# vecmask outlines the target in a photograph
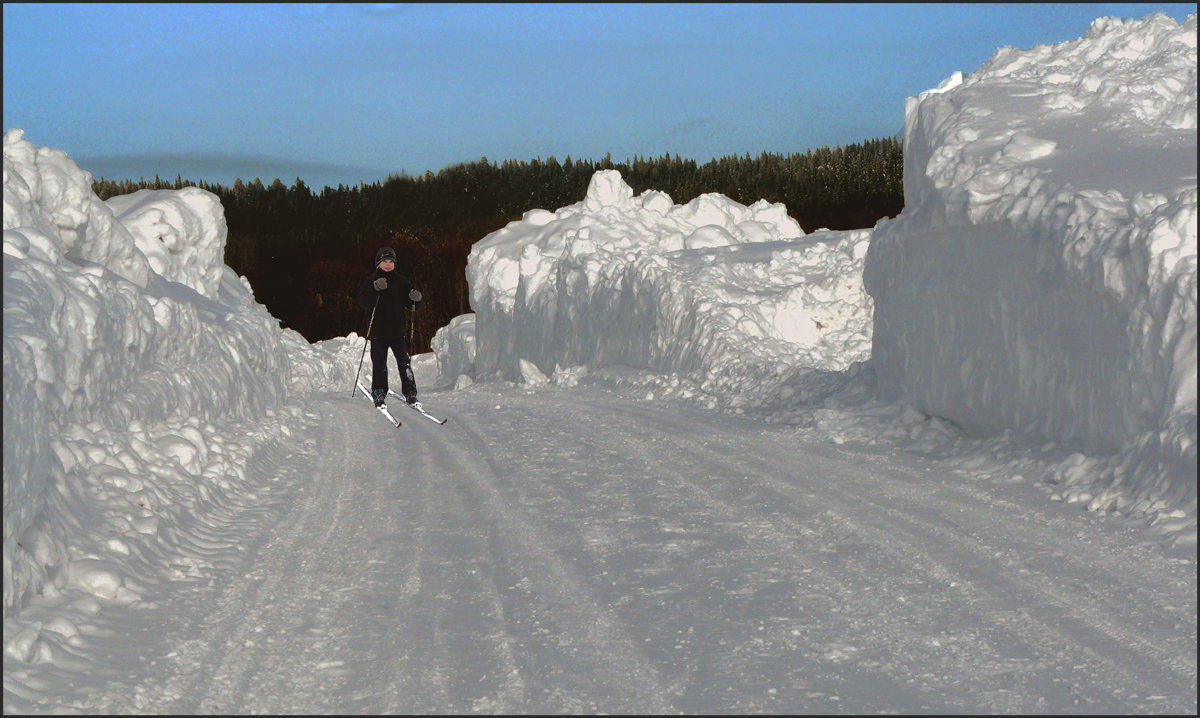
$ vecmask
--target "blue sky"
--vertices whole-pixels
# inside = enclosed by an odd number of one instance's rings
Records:
[[[675,154],[702,162],[725,155],[798,152],[896,134],[902,128],[904,99],[935,86],[956,70],[975,71],[1000,46],[1028,47],[1079,38],[1097,16],[1138,18],[1159,9],[1182,21],[1196,4],[581,4],[327,4],[3,4],[3,129],[20,128],[34,145],[62,149],[93,175],[115,179],[158,175],[231,184],[235,177],[304,181],[312,187],[377,181],[400,171],[415,175],[465,161],[545,158],[614,159]]]

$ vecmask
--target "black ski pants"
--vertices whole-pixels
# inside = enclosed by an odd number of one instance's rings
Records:
[[[406,350],[404,337],[375,337],[370,340],[370,351],[372,362],[372,392],[388,389],[387,355],[389,348],[395,357],[399,367],[402,386],[402,394],[407,398],[414,397],[418,394],[409,356]]]

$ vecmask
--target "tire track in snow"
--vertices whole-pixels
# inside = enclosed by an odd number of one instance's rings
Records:
[[[966,544],[982,564],[990,561],[1001,564],[1005,577],[1071,614],[1082,605],[1089,626],[1104,633],[1118,652],[1124,648],[1136,653],[1142,662],[1157,662],[1165,672],[1174,673],[1180,682],[1195,681],[1196,665],[1193,640],[1174,627],[1187,617],[1188,611],[1164,610],[1157,597],[1176,594],[1187,577],[1171,578],[1162,559],[1142,552],[1142,561],[1122,560],[1118,571],[1103,571],[1096,568],[1111,563],[1115,556],[1061,531],[1073,531],[1078,527],[1057,523],[1058,531],[1049,531],[1044,520],[987,510],[985,502],[964,503],[960,520],[917,525],[945,538],[945,545]],[[871,500],[876,509],[910,520],[916,509],[924,506],[918,487],[904,477],[883,484],[897,491],[887,497],[887,503]],[[1031,570],[1021,556],[1045,556],[1047,546],[1063,547],[1065,539],[1071,541],[1066,550],[1055,553],[1053,565]],[[1005,542],[1013,545],[1017,557],[1005,556],[994,547]],[[1157,628],[1160,637],[1154,641],[1144,637],[1144,630]],[[1127,625],[1141,619],[1144,628],[1133,630]],[[1157,576],[1144,569],[1151,564],[1159,569]],[[1080,521],[1095,521],[1104,519],[1079,516]],[[977,531],[965,532],[962,526],[978,527]],[[884,472],[894,475],[899,471],[885,467]]]
[[[239,635],[246,641],[244,629],[238,630],[244,618],[255,619],[260,615],[265,596],[272,596],[278,589],[282,577],[278,574],[264,582],[251,575],[234,583],[221,594],[216,610],[205,616],[205,622],[198,626],[200,637],[190,637],[176,644],[167,657],[174,658],[177,671],[168,678],[165,684],[149,692],[155,699],[148,707],[151,712],[199,712],[217,682],[225,678],[223,670],[232,654],[231,648]],[[260,471],[283,463],[284,452],[276,449],[267,457],[257,456],[253,470]],[[303,522],[285,520],[275,528],[286,532],[291,541],[309,527]],[[235,615],[234,607],[252,607],[249,614]],[[272,540],[267,536],[262,543],[269,545]],[[294,480],[298,477],[286,476],[283,480]],[[234,637],[226,639],[221,634]]]
[[[950,532],[942,531],[944,539],[939,552],[925,552],[922,545],[931,539],[930,533],[934,526],[919,516],[924,514],[917,510],[911,517],[897,510],[891,497],[881,506],[876,504],[874,509],[882,514],[863,513],[862,506],[865,499],[850,491],[842,489],[839,493],[841,509],[829,514],[842,522],[846,538],[861,542],[861,536],[871,537],[867,545],[895,553],[904,551],[913,570],[921,570],[928,581],[942,579],[942,585],[956,584],[959,591],[979,585],[990,589],[1002,609],[1008,603],[1030,602],[1046,615],[1056,617],[1055,626],[1064,637],[1076,626],[1077,619],[1070,615],[1080,603],[1089,607],[1096,604],[1096,597],[1089,595],[1088,580],[1097,573],[1094,567],[1087,565],[1081,593],[1060,595],[1048,575],[1046,585],[1026,582],[1016,582],[1017,593],[1013,591],[1014,584],[1001,582],[993,587],[992,576],[1005,576],[1005,566],[1000,565],[987,543],[974,539],[968,545],[980,547],[964,562],[959,545],[963,537],[972,533],[949,522]],[[750,487],[749,493],[744,488],[734,490],[733,507],[745,504],[742,494],[764,491],[761,479],[756,486],[746,469],[747,461],[728,458],[730,454],[747,454],[759,462],[757,473],[773,478],[765,484],[774,489],[774,499],[766,501],[762,515],[769,516],[782,537],[793,536],[804,526],[788,518],[795,508],[804,504],[806,497],[812,503],[813,494],[793,485],[786,474],[776,475],[780,468],[796,461],[795,451],[777,437],[762,437],[756,440],[756,445],[742,445],[750,435],[737,432],[737,446],[731,447],[720,440],[696,440],[695,431],[709,429],[702,420],[695,425],[680,425],[676,420],[666,420],[676,433],[670,441],[675,446],[690,443],[694,449],[702,448],[708,459],[689,461],[687,452],[675,456],[678,473],[716,476],[721,472],[732,478],[743,477],[745,481],[711,482],[718,490],[724,485]],[[1113,705],[1146,705],[1127,701],[1121,694],[1145,697],[1146,692],[1136,685],[1139,677],[1150,679],[1146,685],[1163,684],[1151,667],[1158,647],[1153,639],[1146,640],[1108,617],[1107,612],[1128,596],[1123,592],[1108,594],[1115,598],[1105,606],[1089,610],[1085,617],[1092,627],[1082,641],[1077,634],[1063,640],[1066,648],[1089,657],[1091,664],[1102,664],[1109,667],[1089,682],[1094,686],[1103,686],[1113,671],[1125,677],[1124,684],[1113,689],[1114,699],[1126,702]],[[601,410],[612,410],[605,422],[596,424],[584,419],[564,431],[584,438],[594,436],[596,447],[613,446],[621,437],[638,436],[640,440],[646,438],[654,424],[664,422],[664,415],[656,413],[658,408],[649,409],[652,421],[647,422],[644,415],[631,423],[621,419],[621,413],[628,410],[625,404],[610,402],[608,406],[595,408],[593,413],[599,414]],[[1010,514],[999,516],[986,505],[968,504],[972,512],[1001,528],[996,532],[1002,547],[1013,542]],[[846,464],[827,460],[821,465],[829,471],[829,477],[844,481],[854,480],[864,489],[876,489],[877,479],[846,472]],[[1168,671],[1177,665],[1171,661],[1182,660],[1182,671],[1176,670],[1182,680],[1186,681],[1191,671],[1185,647],[1180,660],[1169,649],[1158,653]],[[1111,653],[1122,654],[1128,644],[1141,651],[1135,661],[1137,668],[1118,668]],[[1039,637],[1046,635],[1047,626],[1039,625],[1019,633],[1022,645],[1037,647]],[[546,412],[547,404],[556,400],[552,391],[538,396],[536,402],[515,407],[524,410]],[[885,576],[896,573],[881,562],[860,569],[864,579],[870,581],[873,572]],[[1017,657],[995,656],[993,662],[1000,665],[1017,665]],[[998,695],[988,700],[1013,702],[1017,698],[994,691]],[[964,580],[946,567],[953,566],[960,573],[965,568],[971,581]],[[1180,639],[1168,629],[1163,637],[1169,642],[1179,643]],[[896,612],[886,604],[879,604],[877,608],[882,615]],[[1038,689],[1051,693],[1063,690],[1061,686],[1044,686]],[[897,547],[889,546],[906,535],[914,537]],[[1092,646],[1096,632],[1105,637],[1098,646]],[[662,457],[646,459],[646,465],[655,466],[654,461],[662,462]],[[1027,622],[1028,607],[1016,617]],[[917,501],[916,508],[928,513],[928,506]],[[879,531],[874,524],[893,527],[887,531]],[[568,417],[576,413],[572,404],[565,413]],[[1048,533],[1051,538],[1062,541],[1063,535]],[[1014,645],[1010,637],[1004,649],[1012,649]],[[984,616],[980,620],[985,626],[992,617]],[[711,466],[724,466],[722,471],[713,470]],[[1009,630],[998,623],[996,630]],[[656,453],[671,447],[655,448]],[[564,402],[572,402],[574,398],[563,398]],[[933,562],[935,556],[940,556],[940,562]],[[1186,686],[1178,693],[1187,694]],[[752,521],[752,516],[747,516],[748,526]],[[863,562],[862,557],[849,557]],[[630,446],[646,446],[644,442]],[[999,587],[1004,593],[994,593]],[[1043,624],[1046,618],[1037,616]],[[556,413],[553,419],[562,420]],[[883,519],[891,515],[890,522]],[[695,482],[687,482],[696,488]],[[865,496],[873,496],[867,490]]]
[[[1064,538],[1031,521],[1020,530],[1011,525],[1024,519],[1006,512],[1001,518],[977,502],[960,502],[966,525],[987,527],[992,535],[983,540],[950,521],[917,519],[918,515],[928,514],[930,499],[912,493],[919,488],[910,482],[898,482],[845,472],[843,462],[806,456],[805,462],[818,462],[840,481],[858,484],[854,492],[832,481],[820,484],[825,496],[835,494],[841,509],[830,513],[852,533],[872,537],[872,543],[900,556],[908,565],[954,589],[968,601],[986,608],[994,605],[1004,621],[988,613],[979,617],[999,629],[1014,628],[1027,645],[1039,645],[1048,630],[1055,632],[1065,653],[1086,654],[1092,663],[1108,667],[1093,683],[1093,688],[1105,687],[1115,673],[1124,676],[1123,684],[1113,693],[1145,696],[1149,684],[1175,694],[1186,694],[1189,683],[1194,686],[1196,664],[1186,648],[1169,649],[1112,619],[1111,614],[1132,594],[1149,594],[1143,587],[1123,584],[1121,590],[1107,593],[1113,600],[1101,603],[1088,586],[1100,577],[1093,564],[1085,564],[1073,590],[1046,574],[1007,572],[997,561],[993,543],[1025,545],[1022,535],[1058,545]],[[677,445],[708,454],[711,464],[724,466],[731,477],[745,472],[747,465],[758,467],[754,481],[773,490],[791,506],[812,497],[810,490],[774,475],[788,460],[778,438],[737,434],[745,458],[739,461],[676,427],[667,431]],[[653,410],[616,406],[614,411],[638,417],[629,427],[645,430],[662,426],[662,417]],[[1004,577],[1000,583],[1007,595],[981,593],[977,587],[988,585],[988,574]],[[1185,639],[1169,629],[1160,638],[1176,645]],[[1160,672],[1174,675],[1173,685],[1165,685]],[[927,548],[934,536],[940,539],[936,549]],[[963,549],[968,549],[972,560],[962,560]],[[880,488],[889,492],[885,497],[875,496]],[[1044,616],[1060,616],[1052,625]],[[863,521],[865,508],[871,520]],[[933,503],[945,503],[940,495]],[[1113,655],[1123,656],[1119,665]]]
[[[713,708],[772,712],[794,710],[892,710],[901,708],[948,711],[955,705],[919,695],[868,665],[862,670],[850,666],[845,653],[856,650],[838,637],[854,635],[860,627],[835,607],[863,599],[854,595],[874,577],[864,574],[855,588],[847,588],[845,579],[807,557],[803,547],[825,533],[792,531],[780,525],[779,515],[763,513],[740,497],[722,498],[699,482],[723,482],[740,471],[720,454],[655,442],[653,421],[622,422],[618,409],[597,422],[597,411],[558,429],[586,446],[585,455],[602,456],[619,445],[631,458],[615,472],[629,476],[623,499],[641,492],[651,500],[638,503],[639,512],[668,534],[664,540],[651,536],[623,545],[623,554],[633,554],[627,576],[621,576],[622,588],[638,598],[621,597],[631,621],[643,621],[655,602],[666,602],[668,631],[652,623],[640,628],[659,635],[655,644],[670,643],[672,630],[679,634],[676,649],[658,656],[663,674],[672,674],[677,707],[685,712],[702,712]],[[819,636],[801,632],[779,623],[796,610],[792,598],[823,606],[801,612],[820,616]],[[857,704],[846,704],[850,672],[859,682],[874,686]],[[668,584],[657,589],[640,586],[639,575],[655,581],[664,576]],[[679,547],[691,542],[703,550],[690,552]],[[882,613],[885,607],[880,603],[868,613]],[[792,510],[812,502],[793,502]]]
[[[1098,594],[1091,587],[1108,581],[1107,575],[1095,569],[1107,559],[1103,558],[1072,566],[1069,582],[1062,573],[1054,576],[1019,568],[1012,571],[1001,558],[1012,543],[1017,545],[1021,553],[1062,543],[1064,535],[1047,531],[1043,525],[1006,512],[1001,518],[977,502],[962,502],[957,507],[964,514],[959,521],[917,519],[918,515],[928,512],[930,498],[912,494],[918,489],[906,481],[864,480],[871,474],[847,475],[844,480],[860,484],[854,492],[839,484],[823,486],[823,491],[837,493],[845,507],[868,508],[876,518],[863,526],[884,541],[906,533],[914,539],[904,544],[918,559],[923,552],[942,559],[933,566],[941,574],[951,562],[963,566],[993,567],[991,571],[977,570],[974,579],[956,586],[986,583],[987,572],[1004,577],[1005,582],[1024,591],[1020,597],[994,603],[1020,605],[1024,624],[1036,616],[1063,614],[1060,626],[1051,626],[1042,621],[1031,627],[1027,637],[1033,642],[1038,631],[1056,628],[1061,634],[1096,631],[1108,640],[1093,649],[1094,638],[1076,634],[1074,644],[1087,647],[1092,656],[1118,672],[1127,674],[1130,690],[1160,679],[1159,672],[1171,673],[1182,687],[1195,678],[1195,659],[1181,645],[1172,650],[1111,618],[1132,603],[1142,610],[1158,610],[1151,595],[1141,586],[1115,581],[1117,587]],[[778,465],[763,458],[778,450],[777,444],[752,439],[756,443],[751,462],[765,467]],[[772,478],[767,481],[785,497],[796,498],[800,490],[788,482]],[[1111,655],[1134,652],[1136,660],[1119,667]],[[1182,636],[1164,631],[1161,638],[1179,644]],[[937,551],[927,548],[931,535],[942,540]],[[884,525],[886,516],[895,532],[880,533],[878,527]],[[846,510],[841,517],[849,526],[858,523]],[[960,554],[969,552],[974,560],[963,561]],[[835,471],[839,462],[823,460]],[[1129,668],[1138,664],[1147,666],[1139,671]],[[1072,549],[1066,555],[1078,555],[1080,551]],[[985,530],[991,530],[986,538],[979,535]],[[1145,602],[1131,597],[1146,596]],[[878,489],[889,491],[880,497]]]
[[[676,711],[703,712],[711,709],[761,711],[840,709],[846,669],[812,680],[808,676],[821,670],[822,656],[815,656],[790,631],[780,636],[771,611],[787,579],[814,569],[774,527],[737,503],[715,499],[681,476],[692,473],[694,466],[649,444],[643,427],[616,426],[610,413],[593,408],[546,411],[539,403],[522,403],[505,416],[532,414],[531,424],[544,427],[536,440],[549,458],[538,456],[534,447],[493,444],[483,453],[495,456],[493,474],[525,473],[524,480],[515,480],[510,490],[529,512],[541,509],[564,549],[580,559],[602,603],[607,603],[630,634],[643,637]],[[874,699],[875,710],[893,709],[902,693],[907,706],[921,707],[905,686],[891,685],[887,696]],[[848,634],[854,627],[834,611],[822,610],[821,622],[841,627],[825,633]],[[805,596],[825,605],[836,592],[831,588],[825,596],[811,586]],[[589,540],[615,522],[619,535],[600,536],[598,549]],[[887,684],[888,677],[871,672],[871,678]],[[601,465],[599,475],[580,463]],[[927,709],[947,709],[935,700]],[[823,652],[840,650],[831,644]]]
[[[328,402],[326,430],[316,463],[317,482],[329,488],[325,495],[315,495],[306,510],[319,541],[288,548],[302,554],[301,571],[289,577],[292,589],[279,610],[266,617],[267,626],[286,626],[268,659],[265,674],[232,704],[273,712],[379,712],[383,709],[381,685],[391,686],[389,670],[403,643],[394,618],[410,587],[406,580],[398,584],[396,578],[411,579],[419,552],[408,547],[420,541],[421,524],[411,521],[421,506],[399,485],[392,469],[402,454],[392,430],[381,422],[370,423],[370,432],[363,433],[364,403]]]
[[[700,413],[681,419],[668,408],[581,392],[547,390],[534,397],[506,394],[504,411],[490,412],[495,397],[457,391],[444,402],[457,410],[446,427],[408,420],[399,432],[378,419],[361,400],[314,399],[326,421],[314,450],[265,452],[254,460],[254,475],[273,467],[283,481],[312,485],[247,553],[242,576],[218,571],[224,587],[195,591],[196,622],[170,635],[177,661],[160,688],[137,686],[137,709],[152,712],[525,713],[594,712],[1121,712],[1189,710],[1187,677],[1194,693],[1194,657],[1176,655],[1180,635],[1150,631],[1180,614],[1155,602],[1158,594],[1179,598],[1161,576],[1143,588],[1136,577],[1156,577],[1155,565],[1122,567],[1129,559],[1054,525],[990,505],[977,488],[929,480],[907,461],[892,469],[888,456],[850,455],[871,464],[853,467],[836,449],[806,456],[787,433],[744,419]],[[1152,702],[1147,694],[1159,688],[1175,697]],[[1114,573],[1101,574],[1104,559],[1120,561]],[[1133,629],[1121,617],[1147,616]],[[1118,603],[1145,603],[1142,613]]]
[[[1017,543],[1023,551],[1036,554],[1049,545],[1060,546],[1064,538],[1070,542],[1066,550],[1055,551],[1055,560],[1071,564],[1072,570],[1086,572],[1112,559],[1112,552],[1075,536],[1047,530],[1044,510],[1036,517],[1027,517],[1020,514],[1030,508],[986,492],[983,487],[962,483],[945,483],[939,476],[917,476],[891,467],[885,462],[886,456],[859,454],[855,458],[872,458],[872,472],[847,473],[846,479],[864,484],[863,489],[853,495],[868,498],[875,495],[868,488],[890,490],[885,502],[874,501],[881,509],[894,508],[893,504],[902,504],[908,513],[929,513],[931,507],[944,507],[971,514],[968,521],[941,521],[940,525],[957,529],[959,523],[990,529],[993,539]],[[1150,586],[1154,592],[1169,593],[1192,578],[1177,571],[1164,571],[1161,557],[1147,554],[1148,562],[1138,561],[1127,562],[1121,571],[1105,574],[1101,577],[1115,584],[1113,593],[1144,592]],[[783,453],[796,450],[795,445],[782,443],[788,438],[754,437],[760,446],[752,455],[760,462],[765,453],[774,457],[776,465],[787,458]],[[618,411],[661,424],[664,417],[660,411],[630,404],[621,407]],[[806,459],[823,460],[832,466],[842,465],[845,453],[833,449],[805,454]],[[687,430],[673,425],[669,433],[676,441],[695,441]],[[1021,529],[1014,531],[1012,523],[1022,521]],[[805,452],[812,452],[814,445],[804,445]],[[1052,511],[1058,507],[1050,503],[1045,509]],[[1138,551],[1145,549],[1153,554],[1153,549],[1135,546]]]

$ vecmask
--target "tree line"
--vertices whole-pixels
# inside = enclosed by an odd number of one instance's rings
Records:
[[[394,174],[380,182],[312,191],[299,177],[289,188],[278,177],[271,182],[236,180],[232,187],[182,179],[95,180],[92,187],[101,199],[145,189],[177,189],[193,185],[219,196],[229,228],[224,262],[251,282],[256,297],[284,326],[297,330],[310,342],[366,331],[366,317],[354,299],[358,282],[370,272],[377,248],[392,245],[399,257],[398,266],[424,294],[422,308],[414,314],[414,353],[428,351],[433,334],[457,315],[471,311],[465,273],[467,256],[473,243],[533,208],[552,210],[581,201],[595,171],[617,169],[636,194],[652,189],[666,192],[681,205],[704,193],[717,192],[745,205],[761,199],[784,204],[806,233],[822,228],[841,230],[872,227],[882,217],[895,217],[903,207],[901,142],[885,138],[801,153],[728,156],[703,164],[671,155],[614,162],[609,155],[600,160],[547,159],[491,161],[485,158],[417,176]]]

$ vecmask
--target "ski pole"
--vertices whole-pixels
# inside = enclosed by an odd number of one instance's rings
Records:
[[[375,306],[373,307],[366,336],[363,352],[361,356],[351,393],[354,395],[355,388],[357,387],[358,377],[361,372],[361,367],[365,358],[366,349],[369,343],[369,337],[371,329],[373,326],[373,318],[379,302],[380,296],[378,293],[377,296]]]
[[[412,351],[415,320],[415,308],[410,308],[410,334],[407,348],[410,355],[411,355]]]
[[[410,357],[412,355],[415,318],[416,304],[410,300],[409,310],[410,314],[410,331],[406,349]]]

